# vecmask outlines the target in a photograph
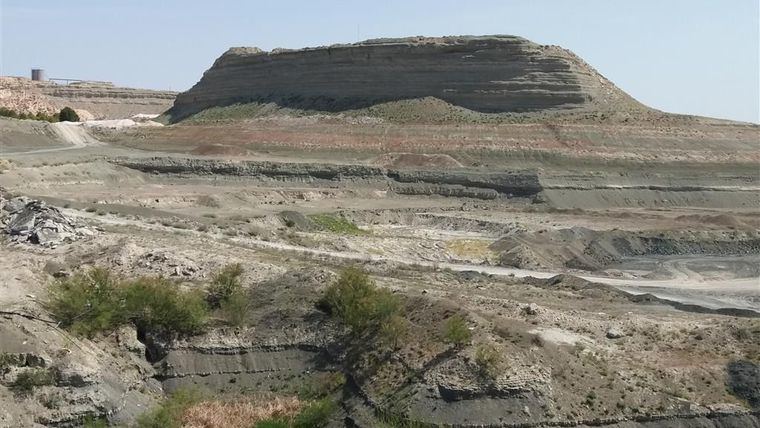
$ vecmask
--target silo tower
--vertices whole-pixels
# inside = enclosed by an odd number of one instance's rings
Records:
[[[31,79],[34,81],[45,81],[45,74],[43,69],[32,69],[31,72]]]

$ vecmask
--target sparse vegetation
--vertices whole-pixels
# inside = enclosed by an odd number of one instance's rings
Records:
[[[249,297],[243,288],[240,279],[243,273],[243,267],[239,264],[231,264],[226,266],[219,272],[214,277],[210,286],[207,299],[211,308],[218,309],[226,320],[233,325],[239,326],[245,324],[250,307]]]
[[[255,428],[318,428],[327,426],[331,417],[337,408],[336,403],[329,399],[323,399],[312,402],[306,406],[298,413],[293,417],[289,418],[285,416],[277,416],[256,422]]]
[[[463,346],[470,342],[471,338],[471,333],[464,318],[460,314],[455,314],[447,320],[445,326],[444,337],[447,342],[455,345],[456,346]]]
[[[17,393],[23,395],[30,394],[36,387],[54,385],[56,380],[56,374],[53,370],[45,368],[32,368],[19,373],[11,388]]]
[[[399,298],[387,290],[378,288],[365,271],[355,267],[351,267],[342,271],[338,279],[328,287],[320,303],[321,307],[334,316],[338,318],[357,336],[365,334],[370,330],[380,330],[401,312],[401,304]],[[400,329],[385,327],[386,334],[396,334]]]
[[[352,235],[358,235],[366,232],[344,217],[326,214],[317,214],[317,215],[308,216],[315,224],[323,230],[339,234]]]
[[[41,112],[33,113],[20,113],[13,110],[5,107],[0,107],[0,117],[5,117],[17,119],[28,120],[32,120],[52,122],[57,122],[59,119],[59,114],[49,115],[45,113]]]
[[[299,392],[299,397],[303,399],[319,399],[324,398],[333,393],[344,386],[346,379],[343,373],[337,372],[319,374],[309,381],[303,383]]]
[[[57,281],[51,289],[50,298],[47,306],[50,311],[63,327],[82,335],[91,336],[98,332],[111,330],[126,321],[126,315],[121,300],[118,281],[112,276],[108,270],[100,268],[94,268],[88,272],[77,274],[71,277]]]
[[[106,419],[102,418],[97,418],[90,416],[83,421],[82,428],[107,428],[109,425]]]
[[[17,354],[13,354],[5,352],[1,352],[0,355],[0,374],[4,374],[12,366],[17,365],[21,363],[21,358]]]
[[[294,419],[292,425],[293,428],[314,428],[323,427],[327,425],[331,416],[335,411],[337,406],[331,399],[323,399],[311,403],[298,413]]]
[[[216,273],[209,288],[208,298],[210,306],[218,308],[222,302],[228,299],[233,295],[242,291],[242,286],[240,279],[243,273],[242,264],[236,263],[227,265],[221,269],[218,273]]]
[[[182,425],[182,417],[184,412],[193,405],[200,402],[203,398],[203,394],[200,391],[192,389],[179,389],[173,393],[170,397],[157,407],[139,417],[137,423],[137,428],[180,428]]]
[[[176,282],[162,278],[144,277],[122,285],[123,290],[122,295],[127,318],[137,326],[138,330],[147,331],[153,331],[164,334],[177,334],[186,335],[199,333],[205,325],[208,313],[208,309],[201,291],[182,291]]]
[[[325,427],[337,406],[332,400],[325,398],[310,402],[306,405],[296,397],[267,399],[239,397],[225,400],[208,399],[206,394],[194,389],[181,389],[176,391],[162,403],[149,412],[138,418],[136,426],[140,428],[178,428],[184,426],[238,426],[304,428]]]
[[[500,367],[502,362],[501,352],[492,344],[483,343],[478,345],[475,351],[475,362],[481,374],[490,378],[496,378],[499,374]]]
[[[69,107],[64,107],[58,115],[60,121],[77,122],[81,121],[79,117],[75,110]]]
[[[205,324],[208,310],[202,296],[198,293],[182,291],[177,283],[161,278],[141,278],[131,281],[118,280],[107,269],[95,268],[87,272],[78,273],[68,278],[58,280],[51,288],[47,307],[62,326],[76,333],[90,337],[98,333],[112,330],[120,325],[131,322],[140,329],[162,333],[191,334],[199,332]]]
[[[242,290],[233,294],[221,303],[220,312],[226,321],[235,326],[241,326],[245,324],[248,319],[248,315],[250,308],[250,303],[249,296]]]
[[[301,410],[303,403],[295,397],[264,399],[257,397],[246,398],[241,397],[226,400],[202,401],[191,406],[183,412],[182,419],[184,426],[211,427],[254,427],[263,420],[271,420],[275,418],[281,418],[286,422]]]
[[[393,314],[380,324],[380,331],[379,331],[381,340],[388,346],[394,349],[399,348],[401,340],[406,334],[409,328],[408,321],[403,317],[397,314]]]

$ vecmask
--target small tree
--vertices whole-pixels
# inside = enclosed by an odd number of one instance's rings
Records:
[[[319,306],[332,315],[338,318],[356,335],[361,335],[368,331],[380,327],[395,315],[401,314],[401,303],[399,298],[386,289],[381,289],[376,286],[367,273],[357,267],[350,267],[343,270],[337,280],[327,288]],[[392,331],[400,331],[399,323],[395,321],[388,325],[388,334]]]
[[[68,107],[65,107],[60,111],[59,116],[59,120],[62,121],[75,122],[79,122],[80,119],[78,115],[72,108]]]
[[[219,272],[215,274],[209,289],[208,300],[212,308],[218,308],[226,301],[237,294],[242,293],[243,288],[240,279],[243,273],[242,265],[238,263],[234,263],[224,266]]]
[[[406,319],[401,316],[394,314],[383,321],[380,326],[380,337],[384,343],[394,349],[398,348],[400,344],[401,338],[405,336],[408,331],[408,323]]]
[[[477,346],[475,354],[475,361],[481,374],[482,375],[494,379],[498,376],[502,360],[500,352],[494,345],[487,343],[482,343]]]
[[[464,318],[461,315],[457,314],[448,319],[445,326],[444,337],[447,342],[455,345],[456,346],[461,346],[469,343],[471,337],[471,333]]]

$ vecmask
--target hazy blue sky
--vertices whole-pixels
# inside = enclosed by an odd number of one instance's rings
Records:
[[[44,67],[49,77],[109,80],[121,85],[176,90],[189,89],[221,53],[231,46],[257,46],[267,50],[277,47],[294,48],[355,41],[359,39],[417,35],[510,34],[523,36],[543,44],[556,44],[573,50],[618,85],[644,103],[668,111],[760,122],[759,0],[537,0],[465,1],[357,0],[351,1],[283,0],[273,1],[111,0],[0,0],[0,74],[28,76],[31,67]]]

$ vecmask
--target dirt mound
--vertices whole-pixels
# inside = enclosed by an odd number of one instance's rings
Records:
[[[216,144],[204,144],[197,147],[191,151],[191,154],[198,155],[212,155],[235,156],[243,156],[248,154],[248,151],[240,147],[228,145]]]
[[[462,167],[462,164],[452,157],[445,154],[429,154],[407,153],[388,153],[380,156],[374,159],[373,164],[388,168],[402,168],[411,167],[434,168],[455,168]]]

